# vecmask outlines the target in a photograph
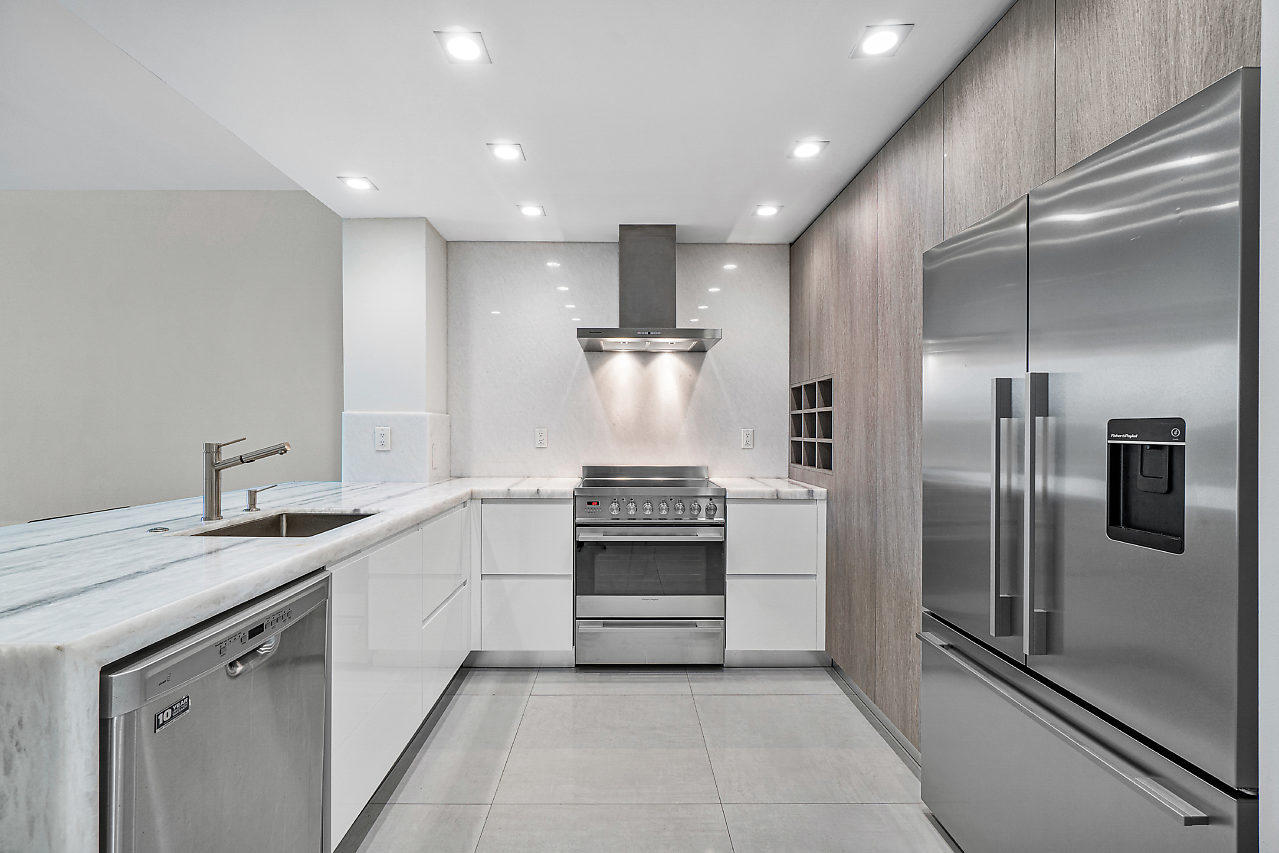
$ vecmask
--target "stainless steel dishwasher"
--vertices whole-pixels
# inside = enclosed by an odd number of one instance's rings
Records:
[[[329,574],[325,572],[288,586],[102,671],[101,687],[102,746],[101,849],[110,853],[235,850],[328,852],[325,830],[329,688]]]

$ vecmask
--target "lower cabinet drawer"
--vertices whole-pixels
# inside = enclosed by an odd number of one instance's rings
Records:
[[[572,649],[573,613],[573,579],[571,575],[547,576],[502,575],[482,577],[482,617],[481,638],[482,648],[487,651],[563,651]]]
[[[424,712],[429,711],[442,694],[465,659],[469,651],[470,585],[462,585],[455,589],[428,618],[421,628],[421,640],[423,667],[423,686],[422,699]]]
[[[985,853],[1075,853],[1087,850],[1133,853],[1239,853],[1257,848],[1257,801],[1228,795],[1145,746],[942,623],[926,615],[922,657],[921,736],[923,800],[964,850]]]
[[[727,649],[734,650],[813,650],[824,648],[824,641],[817,636],[817,579],[813,576],[765,576],[729,575],[726,580],[726,597]]]

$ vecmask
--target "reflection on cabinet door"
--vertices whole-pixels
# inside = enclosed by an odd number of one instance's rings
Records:
[[[469,508],[467,504],[462,504],[427,522],[423,527],[423,574],[424,584],[421,611],[421,618],[425,619],[433,613],[470,573],[470,551]]]
[[[469,653],[470,625],[470,586],[463,581],[426,620],[420,631],[423,660],[423,711],[429,712],[441,695]]]
[[[572,620],[573,592],[571,575],[546,577],[504,576],[483,578],[482,605],[483,621],[481,635],[483,649],[499,651],[560,651],[572,649]]]

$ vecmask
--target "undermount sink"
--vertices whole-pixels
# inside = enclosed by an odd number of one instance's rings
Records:
[[[203,531],[192,534],[198,536],[250,537],[262,538],[266,537],[283,538],[310,537],[368,517],[373,513],[324,513],[282,512],[263,516]]]

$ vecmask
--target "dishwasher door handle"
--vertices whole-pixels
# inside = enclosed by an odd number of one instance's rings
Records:
[[[259,667],[278,650],[280,643],[280,633],[272,636],[256,648],[229,663],[225,667],[228,677],[235,678]]]

